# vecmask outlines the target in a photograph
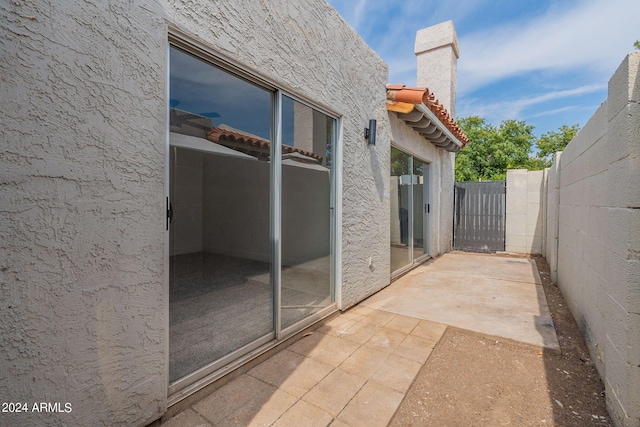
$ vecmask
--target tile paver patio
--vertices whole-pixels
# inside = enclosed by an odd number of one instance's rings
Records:
[[[387,426],[419,371],[446,330],[448,325],[429,319],[430,311],[440,302],[425,300],[420,294],[417,274],[427,274],[420,280],[443,282],[443,273],[421,267],[422,272],[416,270],[355,307],[316,326],[314,331],[304,336],[164,423],[163,427],[218,426],[338,426]],[[529,271],[519,272],[515,262],[506,266],[513,269],[514,283],[507,283],[503,289],[515,289],[515,301],[519,302],[521,291],[516,283],[530,286],[524,278],[530,270],[529,264],[520,263]],[[444,255],[442,265],[451,267],[455,257],[451,255]],[[509,282],[505,277],[497,277],[492,282]],[[459,282],[462,276],[454,271],[453,279]],[[465,288],[458,283],[454,288],[459,292]],[[529,297],[538,300],[539,296],[529,291]],[[472,293],[480,294],[481,289],[473,289]],[[470,313],[460,313],[462,319]],[[403,304],[408,308],[404,313]]]

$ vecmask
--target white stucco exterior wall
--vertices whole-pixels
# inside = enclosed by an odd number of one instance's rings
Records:
[[[389,174],[390,132],[385,104],[386,65],[324,1],[284,2],[269,0],[260,2],[220,1],[179,2],[136,0],[128,3],[67,1],[57,2],[44,0],[36,3],[14,2],[0,4],[2,40],[0,44],[2,84],[0,88],[2,150],[0,157],[2,197],[0,204],[0,274],[2,315],[0,328],[5,354],[0,371],[0,395],[11,401],[72,403],[73,412],[3,418],[8,424],[143,425],[159,417],[166,408],[167,315],[165,203],[167,52],[167,36],[170,28],[187,35],[207,51],[228,59],[246,70],[341,116],[341,218],[341,305],[346,308],[389,283]],[[368,147],[362,135],[367,121],[373,118],[378,120],[378,144]]]
[[[1,113],[0,195],[0,264],[2,360],[0,371],[0,393],[4,401],[70,403],[71,413],[0,414],[0,425],[139,425],[164,410],[166,391],[165,360],[164,215],[166,32],[163,9],[152,1],[114,2],[41,1],[37,2],[4,2],[0,5]]]
[[[457,35],[452,21],[447,21],[418,31],[414,47],[414,52],[417,58],[417,86],[422,87],[428,87],[430,91],[434,93],[439,101],[449,112],[451,117],[456,117],[457,65],[459,54]]]

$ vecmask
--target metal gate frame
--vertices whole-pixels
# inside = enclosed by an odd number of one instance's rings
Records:
[[[454,186],[454,250],[477,252],[496,252],[505,250],[505,225],[506,203],[506,181],[488,181],[486,182],[456,182]]]

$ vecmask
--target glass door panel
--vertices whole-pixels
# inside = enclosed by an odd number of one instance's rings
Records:
[[[426,165],[420,161],[413,158],[413,175],[412,173],[413,196],[413,260],[418,259],[426,253],[425,249],[426,235],[426,226],[427,208],[425,200],[425,175]]]
[[[246,353],[256,340],[274,334],[274,290],[271,282],[272,254],[270,243],[270,169],[272,93],[176,48],[171,48],[170,69],[170,198],[173,215],[169,233],[170,248],[169,287],[169,373],[170,383],[229,355]]]
[[[410,252],[410,195],[411,186],[410,165],[411,159],[409,155],[393,147],[391,148],[390,197],[390,222],[391,228],[390,239],[391,245],[390,250],[391,254],[391,272],[397,271],[411,263],[412,255]]]
[[[283,95],[282,108],[282,189],[281,258],[282,262],[281,277],[281,321],[283,329],[334,303],[331,276],[331,218],[332,158],[336,120],[312,108]]]

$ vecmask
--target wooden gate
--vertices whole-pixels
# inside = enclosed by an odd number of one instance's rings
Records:
[[[476,252],[493,252],[505,250],[505,221],[506,199],[506,181],[493,181],[489,182],[459,182],[454,185],[454,249],[458,250]]]

